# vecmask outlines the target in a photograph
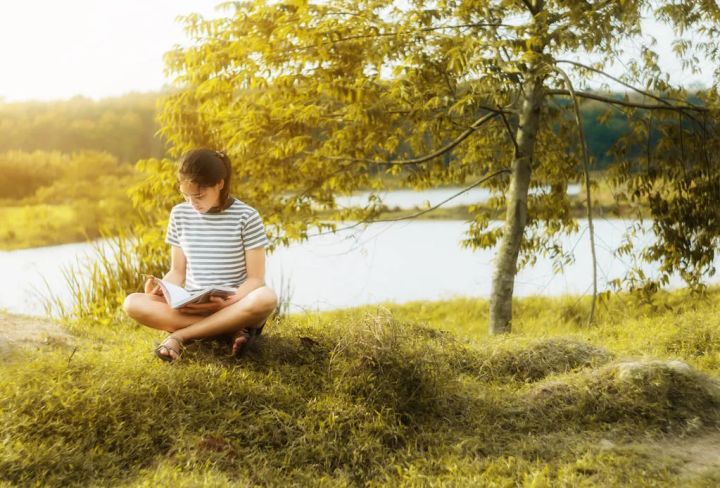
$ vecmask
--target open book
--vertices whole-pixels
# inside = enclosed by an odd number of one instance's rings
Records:
[[[160,287],[167,302],[172,308],[177,309],[189,304],[198,303],[208,302],[211,296],[227,297],[234,294],[237,289],[229,286],[211,286],[191,293],[182,287],[156,277],[152,277],[154,281]]]

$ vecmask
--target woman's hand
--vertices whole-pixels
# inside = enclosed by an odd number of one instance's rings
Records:
[[[217,296],[210,296],[208,302],[196,304],[189,304],[179,309],[183,313],[199,315],[210,315],[240,300],[236,295],[232,295],[225,298]]]
[[[155,278],[150,278],[146,280],[144,286],[144,290],[146,294],[152,295],[159,296],[164,298],[164,295],[159,285],[155,283]]]

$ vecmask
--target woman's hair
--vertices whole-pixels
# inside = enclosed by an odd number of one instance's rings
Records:
[[[224,184],[219,196],[219,207],[213,207],[207,212],[214,213],[219,212],[227,206],[229,198],[232,169],[230,160],[225,153],[204,148],[200,148],[191,150],[182,156],[179,162],[177,173],[178,180],[181,182],[190,182],[202,187],[210,187],[215,185],[224,179]]]

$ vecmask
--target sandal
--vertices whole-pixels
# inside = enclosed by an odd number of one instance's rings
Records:
[[[164,361],[171,362],[180,359],[184,348],[183,342],[179,339],[170,335],[160,344],[156,347],[155,351],[155,355]],[[177,343],[177,348],[171,347],[168,343],[171,339]],[[160,352],[165,349],[169,353],[174,353],[178,356],[174,359],[171,354],[164,354]]]

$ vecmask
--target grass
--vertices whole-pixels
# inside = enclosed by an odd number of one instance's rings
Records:
[[[168,366],[150,353],[162,334],[118,318],[110,323],[89,320],[67,325],[76,338],[73,348],[59,343],[31,353],[20,349],[0,359],[0,485],[102,486],[570,486],[711,486],[720,473],[707,471],[686,479],[682,461],[647,447],[647,441],[666,442],[717,431],[720,419],[720,345],[716,312],[720,293],[713,290],[704,298],[680,292],[661,295],[653,305],[628,295],[615,297],[601,307],[595,328],[583,326],[588,300],[570,297],[517,300],[513,335],[502,337],[487,337],[487,301],[471,299],[376,306],[284,317],[269,324],[259,346],[242,362],[227,357],[228,346],[208,340],[191,344],[181,362]]]

